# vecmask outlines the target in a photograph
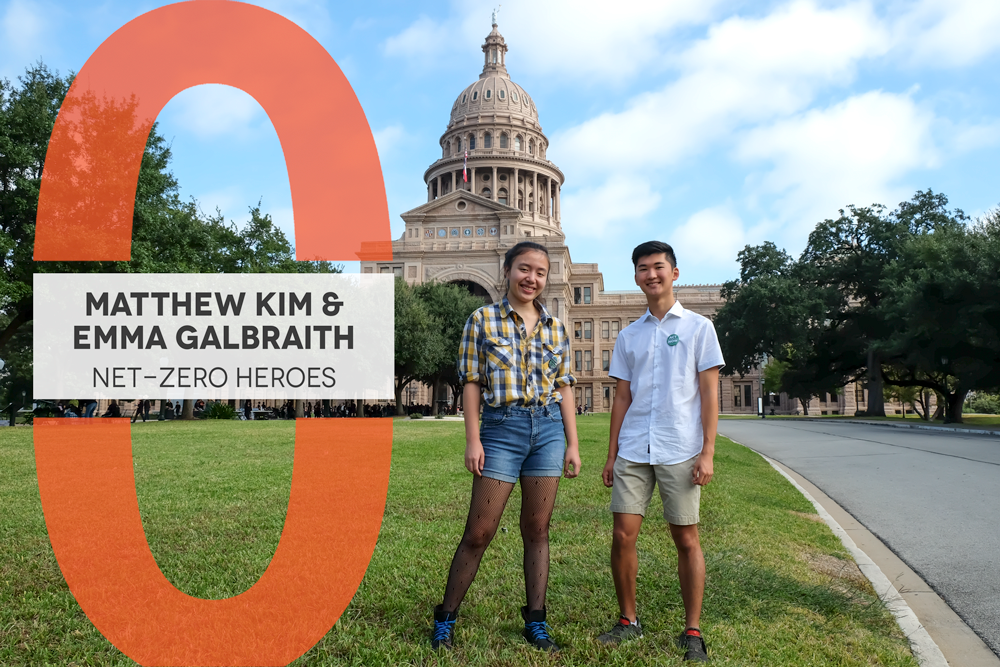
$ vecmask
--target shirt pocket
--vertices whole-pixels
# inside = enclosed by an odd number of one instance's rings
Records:
[[[564,353],[562,346],[547,343],[543,345],[542,362],[543,373],[548,377],[557,377],[562,363],[562,356]]]
[[[500,370],[505,371],[510,369],[514,361],[514,356],[512,342],[510,338],[495,337],[497,338],[486,338],[484,349],[487,363],[491,370]]]

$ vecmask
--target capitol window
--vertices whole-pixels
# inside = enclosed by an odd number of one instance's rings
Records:
[[[472,101],[476,101],[478,98],[478,91],[475,91],[473,92]]]
[[[467,93],[463,93],[461,101],[462,104],[465,104],[467,99]]]
[[[514,144],[514,148],[517,152],[522,150],[522,139],[520,135],[515,136]]]
[[[483,188],[481,195],[486,198],[490,198],[492,197],[492,193],[490,189],[491,188]]]
[[[456,141],[456,153],[461,153],[462,149],[462,142],[461,138],[457,138]]]
[[[512,91],[511,96],[512,101],[516,103],[518,100],[518,95],[516,91]]]
[[[500,149],[508,149],[508,136],[506,133],[502,133],[500,137]]]
[[[469,150],[475,150],[476,148],[476,136],[474,135],[469,135],[468,140],[468,144]]]
[[[529,154],[534,154],[534,142],[533,140],[529,140],[528,146],[528,150]]]
[[[584,340],[590,340],[593,338],[592,333],[592,322],[588,320],[584,322]]]
[[[487,89],[484,95],[487,100],[491,99],[491,97],[492,93],[490,89]]]
[[[505,91],[501,89],[498,93],[499,99],[504,100],[505,98]]]
[[[491,133],[487,132],[484,136],[483,144],[484,148],[492,148],[492,137]]]
[[[501,188],[498,192],[498,202],[506,206],[508,202],[508,193],[505,188]]]

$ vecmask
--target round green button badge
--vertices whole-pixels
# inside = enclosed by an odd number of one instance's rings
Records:
[[[670,346],[676,346],[679,342],[679,336],[676,334],[670,334],[667,339],[667,344]]]

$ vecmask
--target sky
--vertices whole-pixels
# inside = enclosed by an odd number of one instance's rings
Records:
[[[590,0],[504,0],[497,22],[509,48],[506,64],[511,77],[533,97],[550,144],[547,156],[565,173],[562,223],[574,262],[598,262],[608,290],[634,289],[630,256],[633,246],[655,237],[676,247],[681,284],[716,284],[738,276],[738,250],[769,240],[797,256],[814,226],[848,205],[884,204],[891,209],[923,188],[945,193],[953,206],[977,217],[1000,204],[1000,181],[993,163],[1000,147],[1000,2],[979,0],[847,1],[636,0],[615,4]],[[298,23],[325,47],[348,77],[365,111],[379,150],[394,239],[405,229],[399,214],[427,201],[423,171],[441,155],[439,143],[456,96],[482,72],[482,45],[495,4],[478,0],[342,3],[313,0],[271,0],[255,3]],[[292,206],[280,145],[266,114],[250,96],[234,88],[212,85],[185,90],[168,103],[157,120],[173,151],[172,167],[185,199],[193,197],[207,214],[217,210],[240,225],[257,202],[293,239]],[[13,80],[38,60],[63,74],[78,71],[101,42],[127,21],[166,2],[0,0],[0,76]]]

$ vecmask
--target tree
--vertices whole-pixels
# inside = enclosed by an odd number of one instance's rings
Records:
[[[0,79],[0,301],[0,356],[13,362],[0,375],[0,383],[9,397],[14,377],[30,377],[31,337],[20,335],[33,319],[32,276],[35,272],[179,273],[202,272],[340,272],[343,267],[325,262],[295,262],[293,250],[286,237],[258,207],[250,208],[250,221],[240,229],[217,214],[207,218],[200,213],[196,201],[180,201],[177,181],[169,170],[170,149],[156,127],[134,123],[137,132],[149,132],[137,182],[132,222],[132,250],[129,262],[35,262],[33,258],[35,222],[41,178],[49,140],[57,114],[67,113],[78,141],[68,149],[81,158],[75,163],[83,165],[74,176],[88,185],[79,191],[85,193],[101,186],[91,181],[102,173],[118,174],[117,169],[100,169],[97,164],[108,157],[87,141],[99,135],[112,119],[134,113],[135,101],[84,99],[71,109],[62,108],[73,76],[61,77],[40,63],[28,68],[18,87]]]
[[[945,421],[962,422],[962,408],[969,391],[989,391],[1000,387],[1000,212],[994,211],[972,226],[937,231],[911,240],[900,257],[889,269],[884,284],[887,295],[883,307],[885,320],[890,332],[880,344],[881,353],[895,360],[884,374],[887,381],[903,386],[922,387],[943,395]]]
[[[428,307],[418,296],[415,288],[410,286],[403,278],[396,278],[394,289],[395,361],[395,382],[394,386],[397,414],[404,414],[402,394],[407,385],[414,380],[432,375],[440,365],[440,360],[446,352],[446,342],[440,321],[432,315]]]
[[[886,274],[898,259],[911,238],[938,230],[951,231],[961,228],[967,218],[961,210],[947,211],[947,196],[927,190],[917,192],[910,201],[901,203],[895,211],[888,214],[882,205],[860,208],[850,206],[835,220],[827,220],[817,225],[800,260],[805,280],[813,287],[840,296],[828,300],[830,306],[824,316],[824,334],[816,340],[814,367],[842,380],[836,383],[841,385],[867,374],[869,397],[867,414],[884,416],[884,398],[882,394],[882,364],[884,359],[879,342],[892,334],[891,326],[886,322],[880,307],[887,293]]]
[[[482,298],[471,295],[463,286],[447,283],[429,282],[415,287],[416,296],[426,305],[429,312],[440,324],[443,339],[442,356],[438,359],[436,368],[429,375],[419,378],[434,388],[432,414],[437,414],[437,405],[438,391],[442,382],[446,382],[452,389],[454,400],[450,410],[453,414],[457,408],[457,399],[461,392],[461,383],[457,373],[457,361],[464,327],[470,315],[484,304]]]

